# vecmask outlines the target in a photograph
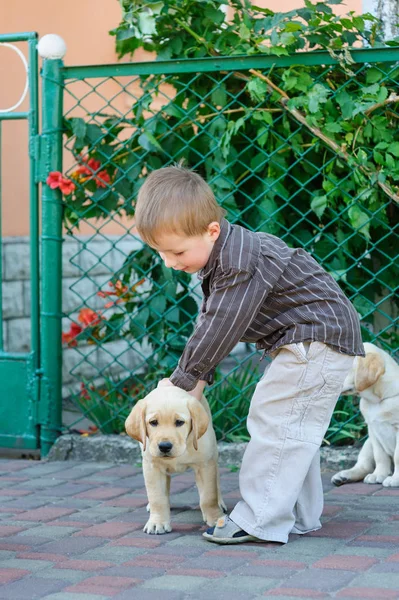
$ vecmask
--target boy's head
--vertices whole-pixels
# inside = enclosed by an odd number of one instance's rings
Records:
[[[206,265],[214,244],[220,233],[220,223],[225,211],[219,206],[209,185],[196,173],[179,165],[155,170],[149,175],[139,191],[135,214],[137,230],[144,241],[159,252],[167,267],[192,273],[196,272]]]

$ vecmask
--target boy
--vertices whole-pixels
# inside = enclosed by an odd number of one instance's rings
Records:
[[[239,480],[242,499],[229,516],[225,516],[203,534],[209,541],[225,544],[259,541],[287,542],[290,533],[303,534],[321,528],[320,517],[324,505],[320,470],[319,449],[346,376],[356,355],[364,355],[357,313],[332,277],[304,250],[291,248],[274,235],[252,232],[227,222],[208,184],[197,174],[179,165],[153,171],[140,189],[135,215],[137,228],[143,240],[158,252],[167,267],[199,275],[204,298],[194,331],[187,344],[177,367],[168,380],[163,380],[157,385],[175,385],[200,398],[206,383],[211,383],[215,367],[233,348],[238,341],[256,342],[257,348],[272,356],[273,360],[258,384],[251,402],[247,423],[251,438],[243,458]]]

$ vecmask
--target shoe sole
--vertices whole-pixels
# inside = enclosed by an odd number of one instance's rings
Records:
[[[219,544],[230,544],[230,545],[243,543],[248,542],[252,542],[261,543],[266,541],[253,536],[247,535],[234,538],[228,537],[230,538],[215,537],[205,532],[203,534],[204,538],[211,542]]]

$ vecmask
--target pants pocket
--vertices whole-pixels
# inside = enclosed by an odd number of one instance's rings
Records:
[[[342,383],[334,379],[327,379],[309,395],[296,398],[289,419],[287,431],[287,437],[289,438],[320,445],[327,429],[333,411],[340,394]]]

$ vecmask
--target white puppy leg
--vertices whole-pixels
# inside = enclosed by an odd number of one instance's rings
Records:
[[[149,503],[150,517],[143,529],[143,531],[149,534],[163,534],[171,531],[170,516],[169,491],[170,487],[170,477],[159,470],[143,462],[143,469]]]
[[[372,444],[375,463],[375,470],[364,478],[364,482],[370,484],[381,483],[392,473],[391,466],[391,459],[387,453],[384,450],[374,435],[369,432],[370,438]]]
[[[215,525],[218,518],[223,515],[223,504],[218,486],[218,467],[216,461],[212,460],[195,469],[195,476],[200,498],[200,506],[204,521],[211,526]]]
[[[373,452],[373,447],[370,438],[368,438],[360,451],[356,464],[350,469],[341,471],[337,473],[332,477],[331,481],[334,485],[339,486],[344,484],[363,480],[365,476],[369,474],[374,470],[375,464]]]
[[[394,462],[394,472],[392,476],[389,476],[384,479],[383,484],[384,487],[399,487],[399,429],[396,433],[396,443],[395,450],[393,458]]]

